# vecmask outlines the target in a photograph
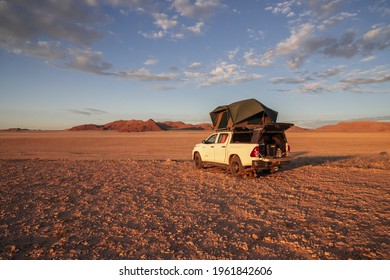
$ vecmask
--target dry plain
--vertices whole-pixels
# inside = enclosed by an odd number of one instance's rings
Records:
[[[288,136],[295,159],[289,166],[272,175],[233,177],[226,170],[219,168],[194,169],[191,160],[191,151],[194,145],[206,137],[211,131],[175,131],[132,133],[123,133],[111,131],[38,131],[10,132],[2,131],[0,137],[0,259],[390,259],[390,132],[359,133],[327,132],[290,132]]]

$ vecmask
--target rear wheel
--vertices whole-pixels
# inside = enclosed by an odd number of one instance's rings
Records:
[[[194,158],[194,164],[195,168],[200,169],[204,168],[203,167],[203,162],[201,157],[199,153],[195,153]]]
[[[244,169],[244,167],[242,165],[240,158],[238,156],[234,155],[231,159],[229,164],[229,168],[231,173],[232,174],[236,176],[240,174]]]

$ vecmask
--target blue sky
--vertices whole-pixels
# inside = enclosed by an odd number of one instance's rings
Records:
[[[192,123],[209,122],[209,112],[217,106],[249,98],[255,98],[279,112],[279,121],[288,121],[304,127],[313,127],[345,120],[390,120],[390,2],[385,0],[360,1],[356,0],[260,1],[188,0],[163,0],[159,1],[137,0],[0,0],[0,128],[18,127],[36,129],[62,129],[85,123],[101,124],[120,119],[132,119],[179,120]]]

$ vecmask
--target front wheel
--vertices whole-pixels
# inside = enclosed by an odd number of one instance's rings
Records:
[[[200,169],[204,168],[203,167],[203,162],[201,157],[199,153],[195,153],[194,158],[194,164],[195,168]]]
[[[239,157],[235,155],[235,156],[232,157],[229,164],[229,168],[232,175],[237,176],[244,170],[244,166],[243,168],[241,161]]]

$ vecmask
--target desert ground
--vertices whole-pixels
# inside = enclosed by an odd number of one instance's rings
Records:
[[[123,133],[112,131],[27,131],[17,132],[1,131],[0,137],[0,259],[376,259],[390,259],[390,132],[355,133],[351,132],[291,132],[287,134],[295,160],[288,166],[274,174],[266,175],[234,177],[222,168],[210,167],[200,170],[194,168],[191,159],[192,146],[209,135],[211,131],[174,131],[131,133]]]

